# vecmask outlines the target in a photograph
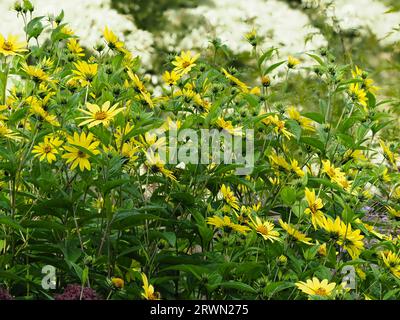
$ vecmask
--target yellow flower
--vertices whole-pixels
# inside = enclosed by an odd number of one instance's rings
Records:
[[[160,295],[159,293],[154,291],[154,287],[150,284],[149,283],[146,275],[144,274],[146,273],[141,273],[143,284],[142,289],[143,287],[144,291],[142,294],[143,297],[147,300],[160,300]]]
[[[73,79],[79,82],[82,87],[90,86],[93,81],[95,76],[96,76],[98,69],[98,65],[94,63],[90,64],[85,61],[78,61],[77,63],[73,63],[76,69],[71,71],[76,75],[70,79]]]
[[[284,120],[280,120],[278,116],[276,115],[271,115],[261,121],[267,125],[273,124],[275,127],[274,129],[277,134],[282,134],[288,139],[289,139],[295,135],[293,134],[286,129],[285,124],[286,124]]]
[[[337,242],[340,246],[348,252],[352,259],[356,259],[364,248],[364,244],[362,240],[363,240],[364,236],[360,234],[361,232],[359,229],[352,231],[352,228],[350,224],[346,224],[342,223],[340,231],[339,238]]]
[[[18,36],[11,35],[10,34],[6,40],[0,33],[0,53],[4,55],[5,56],[11,56],[20,55],[20,53],[27,51],[25,42],[19,42],[18,40]]]
[[[318,250],[317,249],[318,254],[322,256],[326,256],[327,254],[327,252],[326,243],[322,243],[324,244],[319,245]]]
[[[199,58],[200,54],[197,54],[193,56],[192,55],[190,51],[182,51],[180,55],[181,56],[176,56],[174,61],[171,63],[175,66],[174,71],[181,76],[190,72],[193,67],[197,65],[195,63],[198,58]]]
[[[226,203],[231,207],[236,210],[239,210],[239,206],[238,201],[234,194],[231,190],[229,186],[225,186],[224,183],[221,187],[220,191]]]
[[[99,124],[101,124],[107,127],[112,119],[119,113],[124,109],[119,107],[117,110],[118,103],[113,105],[110,109],[110,101],[106,101],[101,107],[95,104],[87,103],[86,104],[88,110],[79,109],[87,115],[77,119],[87,119],[78,125],[81,126],[88,124],[89,128],[93,127]]]
[[[34,157],[40,157],[39,159],[40,161],[47,160],[47,162],[51,164],[52,162],[56,160],[56,154],[58,154],[58,147],[60,147],[61,146],[63,142],[56,137],[52,137],[46,136],[43,142],[37,144],[39,145],[35,146],[34,147],[32,153],[36,154],[35,155]]]
[[[366,110],[368,99],[365,90],[361,89],[358,83],[354,83],[350,85],[349,89],[349,93],[353,101],[360,103],[364,108],[364,110]]]
[[[21,66],[22,66],[22,70],[29,76],[31,77],[33,81],[39,83],[39,82],[48,81],[50,80],[50,77],[38,66],[29,66],[25,63],[22,63]]]
[[[263,221],[258,217],[255,218],[255,220],[250,216],[251,223],[250,226],[251,227],[266,240],[270,240],[272,242],[276,241],[274,240],[279,240],[279,232],[275,230],[274,229],[274,225],[272,222],[268,221],[267,220]]]
[[[357,66],[356,65],[355,70],[352,70],[352,74],[353,78],[357,78],[362,80],[362,88],[369,92],[373,94],[377,94],[376,93],[379,89],[378,87],[374,86],[374,80],[370,79],[366,73],[361,69]]]
[[[167,85],[171,87],[174,85],[176,85],[177,81],[181,78],[180,77],[173,69],[171,72],[165,71],[165,72],[162,77],[164,81]]]
[[[399,254],[397,254],[391,251],[382,251],[384,252],[380,252],[380,256],[385,266],[398,278],[400,278],[400,258]]]
[[[250,228],[246,226],[233,223],[231,220],[227,215],[222,218],[218,216],[208,217],[207,222],[208,224],[213,225],[218,228],[221,228],[228,232],[232,231],[231,230],[244,234],[251,229]]]
[[[283,168],[288,171],[292,170],[290,165],[285,159],[283,156],[279,156],[276,154],[272,154],[268,156],[271,163],[271,164],[276,165]],[[278,178],[277,178],[278,180],[280,179]]]
[[[297,240],[303,243],[311,245],[312,243],[310,242],[312,239],[306,236],[308,235],[304,234],[289,224],[285,222],[281,219],[279,219],[279,222],[282,228],[291,236]]]
[[[390,206],[386,206],[386,208],[390,215],[397,218],[400,218],[400,210],[396,210],[396,209]]]
[[[299,177],[303,177],[305,174],[303,170],[301,170],[301,169],[298,165],[298,161],[296,159],[292,159],[294,160],[291,160],[291,170],[296,173]]]
[[[290,56],[288,57],[288,61],[287,65],[289,69],[292,69],[299,64],[300,64],[300,60],[292,56]]]
[[[351,186],[351,183],[346,179],[345,175],[346,174],[342,172],[340,168],[336,168],[331,164],[329,160],[322,160],[323,168],[323,172],[324,172],[330,177],[331,181],[336,183],[343,187],[345,190],[349,190]]]
[[[122,289],[124,286],[124,280],[120,278],[117,277],[113,277],[111,280],[112,284],[117,288]]]
[[[287,111],[289,118],[294,120],[297,121],[302,128],[307,131],[314,132],[315,130],[315,128],[312,123],[313,123],[312,120],[305,117],[301,115],[297,109],[293,106],[290,106],[287,110]]]
[[[257,44],[257,32],[255,28],[254,27],[251,31],[245,34],[245,37],[249,43],[253,46],[256,46]]]
[[[70,52],[75,55],[79,57],[81,57],[85,55],[83,52],[84,52],[83,48],[79,45],[78,41],[74,38],[70,38],[67,44],[67,47]]]
[[[148,150],[150,151],[146,152],[146,157],[147,159],[145,164],[150,170],[152,172],[155,174],[160,173],[174,181],[176,181],[176,177],[174,175],[172,171],[165,168],[165,162],[163,161],[158,153],[156,155],[152,150]]]
[[[0,137],[4,138],[3,137],[15,140],[19,140],[20,138],[17,133],[15,133],[10,129],[7,126],[4,122],[0,121]]]
[[[333,292],[336,286],[336,283],[329,283],[327,279],[325,279],[321,281],[317,278],[313,276],[313,280],[309,279],[306,282],[300,281],[296,283],[295,284],[299,290],[310,296],[314,296],[329,297]]]
[[[241,81],[237,78],[230,74],[226,69],[222,68],[222,70],[226,78],[231,81],[231,83],[237,86],[243,90],[241,91],[247,91],[248,89],[247,85],[243,82]]]
[[[305,188],[305,192],[306,200],[308,204],[308,208],[306,208],[304,212],[307,214],[311,214],[312,223],[314,227],[314,229],[317,229],[317,226],[324,222],[323,221],[322,217],[323,219],[324,216],[322,211],[319,210],[323,208],[323,206],[322,199],[316,197],[315,192],[315,190],[311,190],[307,188]]]
[[[241,136],[242,134],[242,127],[234,127],[231,121],[227,121],[222,118],[223,117],[218,117],[218,120],[217,118],[216,123],[219,127],[227,132],[232,135],[237,136]]]
[[[384,141],[380,139],[379,142],[382,149],[387,160],[394,166],[396,166],[396,158],[395,153],[391,151],[389,147]]]
[[[108,46],[111,50],[115,50],[121,52],[125,52],[126,50],[124,47],[124,43],[120,41],[118,37],[114,34],[112,30],[111,30],[106,26],[103,32],[104,38],[107,43]]]
[[[70,136],[67,138],[68,142],[71,146],[64,146],[64,149],[69,152],[63,155],[62,154],[62,158],[67,159],[66,163],[72,163],[71,170],[75,169],[79,165],[80,170],[83,171],[86,169],[91,171],[91,165],[89,159],[91,156],[91,154],[96,155],[100,153],[100,151],[96,149],[100,143],[99,141],[94,141],[94,137],[92,133],[89,133],[87,136],[83,131],[80,136],[76,131],[72,137]]]

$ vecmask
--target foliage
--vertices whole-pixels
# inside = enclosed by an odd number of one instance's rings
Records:
[[[400,190],[398,140],[387,141],[379,135],[393,120],[383,108],[388,101],[380,101],[373,81],[366,72],[353,65],[340,63],[329,50],[307,55],[314,61],[313,67],[303,67],[299,56],[278,60],[275,47],[261,53],[257,31],[246,34],[255,64],[248,65],[255,75],[250,86],[243,82],[240,69],[232,68],[222,56],[200,56],[186,51],[174,57],[163,75],[165,85],[153,89],[150,80],[139,72],[140,63],[110,29],[103,30],[104,43],[91,52],[80,47],[79,40],[64,22],[62,13],[54,20],[32,16],[26,1],[17,11],[26,23],[26,43],[21,45],[15,38],[0,39],[2,66],[1,90],[0,157],[1,182],[0,201],[0,282],[15,297],[22,299],[50,299],[67,288],[60,297],[83,295],[113,299],[290,299],[310,298],[363,299],[398,299],[400,270],[398,226]],[[254,128],[254,170],[244,178],[235,174],[236,164],[168,164],[147,152],[155,146],[168,146],[170,139],[155,138],[154,129],[170,134],[171,129],[224,129],[231,132]],[[286,98],[304,95],[290,85],[301,71],[317,89],[309,99],[314,105],[314,112],[286,104]],[[57,279],[55,292],[44,290],[42,268],[47,265],[55,266]],[[356,287],[349,288],[342,284],[347,269],[354,278]],[[179,141],[181,147],[191,141]],[[285,74],[272,81],[277,73]]]

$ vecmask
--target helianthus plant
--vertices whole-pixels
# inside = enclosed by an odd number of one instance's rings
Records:
[[[307,68],[297,54],[280,60],[276,47],[261,52],[256,29],[247,36],[254,53],[248,64],[257,76],[250,81],[227,61],[215,61],[212,54],[200,55],[189,50],[177,54],[164,71],[159,69],[157,89],[140,70],[140,61],[107,26],[103,33],[103,44],[92,50],[79,46],[79,37],[64,23],[62,13],[55,19],[34,18],[24,14],[27,43],[22,44],[13,36],[0,36],[13,44],[3,47],[0,140],[0,169],[2,174],[0,196],[0,264],[1,284],[15,297],[23,299],[49,299],[73,283],[95,290],[100,297],[112,299],[398,299],[400,266],[398,227],[400,189],[398,141],[386,141],[379,133],[390,124],[390,115],[385,112],[371,78],[357,66],[336,64],[332,56],[310,53],[303,59],[312,59],[315,65]],[[243,130],[254,129],[254,164],[251,171],[242,176],[236,174],[237,164],[209,162],[205,164],[167,162],[156,150],[168,152],[173,134],[188,128],[200,133],[203,129],[218,129],[244,139]],[[286,96],[291,93],[290,81],[297,72],[305,72],[321,89],[314,92],[319,105],[312,111],[288,103]],[[42,268],[49,265],[56,269],[56,286],[53,293],[42,286]],[[178,147],[194,144],[189,138],[175,142]],[[19,75],[18,81],[11,83],[11,75]],[[375,212],[385,218],[375,219]]]

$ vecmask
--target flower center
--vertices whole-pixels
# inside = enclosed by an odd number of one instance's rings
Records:
[[[46,145],[44,148],[44,153],[46,153],[46,154],[51,152],[52,151],[52,147],[50,145]]]
[[[261,225],[257,227],[256,231],[261,234],[264,235],[268,235],[268,230],[266,226],[262,225]]]
[[[103,120],[107,118],[107,116],[106,112],[100,111],[98,112],[96,112],[95,117],[96,120]]]
[[[184,61],[182,64],[183,68],[186,68],[190,66],[192,64],[188,61]]]
[[[327,292],[325,288],[318,288],[315,292],[316,294],[322,296],[326,296],[327,294]]]
[[[86,156],[86,155],[83,151],[79,150],[78,153],[78,157],[81,158],[85,158]]]
[[[6,40],[3,44],[3,49],[7,51],[12,51],[13,45],[11,42],[7,41]]]

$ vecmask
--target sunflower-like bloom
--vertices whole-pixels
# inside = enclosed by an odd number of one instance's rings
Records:
[[[227,132],[232,135],[237,136],[241,136],[242,134],[242,127],[234,127],[231,121],[227,121],[222,118],[223,117],[217,117],[219,118],[215,121],[218,126],[219,127]]]
[[[314,128],[312,120],[301,115],[299,111],[293,106],[290,106],[287,110],[287,111],[289,118],[294,120],[297,121],[302,128],[307,131],[314,132],[315,130],[315,126]]]
[[[87,103],[86,104],[88,110],[79,109],[87,115],[77,119],[87,119],[78,125],[81,126],[88,124],[89,128],[93,127],[99,124],[101,124],[107,127],[112,119],[119,113],[124,110],[121,108],[117,108],[118,104],[114,104],[110,109],[110,101],[106,101],[101,107],[95,104]]]
[[[143,291],[142,296],[147,300],[160,300],[160,294],[157,292],[155,292],[154,288],[150,283],[149,285],[148,279],[145,273],[141,273],[143,284],[142,289],[143,287],[144,293]]]
[[[352,74],[353,78],[357,79],[357,78],[362,80],[362,89],[364,89],[368,92],[373,93],[371,94],[376,94],[379,89],[379,87],[374,86],[374,80],[369,78],[368,79],[368,74],[362,70],[362,69],[357,66],[355,66],[355,70],[352,70]]]
[[[302,170],[298,164],[298,161],[296,159],[292,159],[291,162],[290,167],[291,165],[291,170],[295,173],[300,177],[303,177],[305,174],[303,170]]]
[[[71,71],[76,75],[70,79],[72,79],[78,81],[82,87],[91,86],[91,84],[98,71],[98,65],[94,63],[92,64],[88,63],[85,61],[79,61],[75,63],[74,64],[74,65],[76,69]]]
[[[80,46],[78,41],[74,38],[70,38],[67,44],[67,47],[70,52],[74,55],[78,57],[82,57],[86,54],[82,53],[84,52],[84,49]]]
[[[124,44],[123,42],[119,40],[118,36],[116,36],[112,30],[111,30],[106,26],[103,32],[103,35],[106,42],[108,46],[111,50],[113,50],[125,53],[126,51],[125,47],[124,49]]]
[[[398,278],[400,278],[400,257],[398,253],[397,254],[391,251],[382,251],[384,252],[380,252],[380,256],[384,264],[392,273],[394,275]]]
[[[63,142],[56,137],[54,137],[46,136],[43,142],[38,143],[38,145],[34,146],[32,153],[36,154],[35,155],[34,157],[40,157],[39,159],[40,161],[47,160],[47,162],[51,164],[52,162],[56,160],[56,156],[58,153],[58,149],[62,144]]]
[[[350,224],[343,224],[339,236],[339,238],[337,242],[342,248],[348,252],[352,259],[357,259],[360,254],[364,248],[363,238],[364,237],[359,229],[353,231]]]
[[[67,139],[70,146],[65,146],[63,147],[68,153],[62,155],[62,158],[67,159],[66,163],[72,163],[71,170],[75,169],[79,165],[80,170],[83,171],[86,169],[91,171],[91,165],[89,159],[92,155],[96,155],[100,153],[100,151],[96,149],[100,143],[99,141],[94,141],[94,137],[92,133],[89,133],[87,136],[83,131],[80,136],[76,131],[72,138],[70,135]]]
[[[285,136],[288,140],[289,139],[295,135],[288,131],[285,126],[286,124],[284,120],[279,119],[278,115],[271,115],[262,120],[262,122],[266,125],[275,125],[274,130],[277,134],[281,134]]]
[[[380,139],[379,142],[380,145],[384,153],[385,158],[394,166],[396,166],[396,156],[395,154],[390,148],[384,141]]]
[[[289,56],[288,58],[287,65],[289,69],[293,69],[294,68],[302,62],[298,59],[292,56]]]
[[[151,172],[156,173],[154,174],[160,173],[166,177],[172,179],[170,180],[176,181],[176,177],[174,175],[172,171],[165,168],[165,164],[158,153],[154,153],[153,150],[148,150],[148,152],[146,152],[146,157],[147,159],[145,163],[148,168],[149,168]]]
[[[27,65],[26,63],[22,63],[21,66],[22,66],[22,70],[30,77],[31,77],[34,82],[39,83],[46,81],[49,81],[50,79],[49,75],[41,68],[38,66]]]
[[[313,280],[309,279],[305,282],[301,281],[295,283],[295,284],[299,290],[300,290],[304,293],[310,296],[316,296],[327,297],[331,296],[336,286],[336,283],[329,283],[327,279],[325,279],[321,281],[317,278],[313,276]]]
[[[192,56],[192,53],[189,51],[182,51],[180,55],[181,56],[176,56],[175,59],[172,63],[175,66],[174,71],[181,76],[186,74],[190,72],[193,67],[197,65],[195,63],[198,58],[199,58],[200,54],[195,54],[197,55]]]
[[[273,242],[276,240],[280,240],[278,231],[274,230],[274,224],[268,220],[262,221],[259,217],[255,217],[255,220],[254,218],[250,216],[251,223],[249,224],[252,229],[253,229],[259,234],[266,240]]]
[[[10,129],[7,126],[3,121],[0,121],[0,138],[6,138],[15,140],[19,140],[20,138],[17,133],[14,132]]]
[[[400,218],[400,210],[396,210],[396,209],[390,206],[386,206],[386,208],[388,212],[391,216],[396,218]]]
[[[304,212],[307,214],[311,214],[311,219],[315,230],[323,221],[322,217],[323,218],[324,216],[322,211],[319,210],[323,208],[323,206],[322,199],[316,197],[315,192],[315,190],[311,190],[307,188],[305,188],[305,194],[306,200],[308,204],[308,208],[306,208]]]
[[[340,168],[335,168],[331,163],[329,160],[322,160],[323,168],[323,172],[324,172],[330,177],[331,181],[341,186],[346,190],[349,190],[351,186],[351,183],[347,180],[344,172],[342,172]]]
[[[313,244],[309,241],[313,240],[311,238],[307,237],[307,235],[301,232],[289,224],[280,219],[279,218],[279,222],[281,226],[288,234],[290,236],[294,238],[300,242],[310,245]]]
[[[5,56],[11,56],[20,55],[20,53],[27,51],[26,46],[26,42],[22,42],[18,41],[18,36],[11,35],[10,34],[6,40],[0,33],[0,54],[2,54]]]
[[[363,106],[364,110],[366,110],[367,106],[368,99],[367,96],[366,91],[362,89],[358,83],[354,83],[349,86],[349,94],[351,98],[354,102],[357,102]]]
[[[180,75],[176,72],[173,69],[171,72],[165,71],[162,77],[164,81],[167,85],[171,87],[175,85],[176,85],[177,81],[180,79]]]
[[[226,203],[231,207],[236,210],[240,210],[239,209],[238,199],[235,196],[233,192],[230,188],[229,186],[225,186],[224,183],[221,187],[220,191],[223,198]]]
[[[250,230],[251,229],[247,226],[242,225],[234,223],[228,216],[226,216],[222,217],[214,215],[216,216],[210,217],[207,219],[207,223],[214,226],[218,228],[224,229],[225,231],[230,232],[231,230],[244,234]]]

